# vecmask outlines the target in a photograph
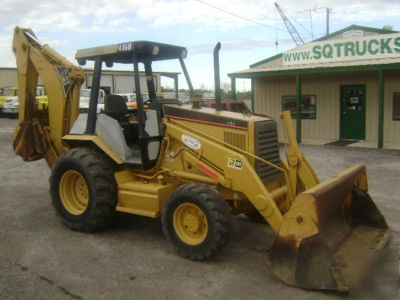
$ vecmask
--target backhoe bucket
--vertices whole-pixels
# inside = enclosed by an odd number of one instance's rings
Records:
[[[352,290],[361,279],[361,275],[368,273],[368,266],[372,264],[378,250],[383,248],[389,240],[391,232],[384,218],[370,197],[367,192],[367,180],[365,166],[355,166],[348,169],[331,179],[321,183],[297,196],[293,205],[286,215],[275,242],[270,252],[269,264],[274,274],[288,284],[311,289],[326,289],[344,291]]]

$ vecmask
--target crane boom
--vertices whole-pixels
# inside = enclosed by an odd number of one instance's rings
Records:
[[[280,6],[275,2],[276,3],[274,3],[285,25],[294,42],[295,42],[297,46],[299,46],[304,44],[304,42],[300,35],[296,29],[287,17],[286,15]]]

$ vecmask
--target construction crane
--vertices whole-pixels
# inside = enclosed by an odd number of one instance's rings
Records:
[[[276,3],[274,3],[288,31],[296,45],[299,46],[304,44],[304,42],[300,35],[296,29],[290,21],[280,6],[275,2]]]

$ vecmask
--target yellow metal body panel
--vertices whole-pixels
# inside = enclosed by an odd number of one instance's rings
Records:
[[[164,202],[169,195],[178,185],[174,182],[168,183],[158,179],[158,181],[151,181],[135,176],[133,172],[129,170],[115,172],[115,176],[118,186],[118,199],[117,210],[124,212],[141,215],[155,218],[160,216],[160,214]]]
[[[123,159],[120,155],[111,148],[100,136],[96,135],[67,135],[62,138],[62,140],[63,140],[70,144],[76,143],[81,144],[78,142],[91,142],[95,145],[105,153],[118,164],[122,164],[124,160]]]
[[[169,140],[166,159],[162,161],[161,169],[180,169],[185,172],[205,175],[210,177],[214,181],[216,185],[220,185],[224,188],[243,193],[246,197],[259,211],[268,221],[275,230],[278,230],[283,220],[282,215],[271,195],[259,178],[254,169],[253,165],[245,155],[246,151],[243,149],[243,154],[232,149],[230,144],[223,141],[222,130],[227,130],[227,128],[220,129],[216,126],[202,124],[201,126],[194,123],[187,124],[186,121],[165,119],[166,130],[165,135]],[[187,134],[199,141],[202,146],[198,149],[191,149],[182,143],[182,136]],[[234,169],[228,166],[229,159],[235,159],[243,162],[240,170]],[[230,132],[236,132],[236,130],[229,129]],[[240,133],[247,135],[244,130]],[[209,126],[212,128],[204,129]],[[194,129],[198,126],[199,130]]]

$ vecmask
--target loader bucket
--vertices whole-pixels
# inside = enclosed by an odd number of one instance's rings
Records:
[[[297,196],[293,205],[286,215],[280,228],[275,242],[269,253],[269,265],[275,275],[286,283],[304,288],[348,291],[352,290],[361,279],[362,275],[368,272],[368,265],[372,264],[377,250],[382,249],[389,240],[391,232],[384,218],[368,194],[366,171],[364,166],[354,166],[344,171],[333,178],[321,183]]]

